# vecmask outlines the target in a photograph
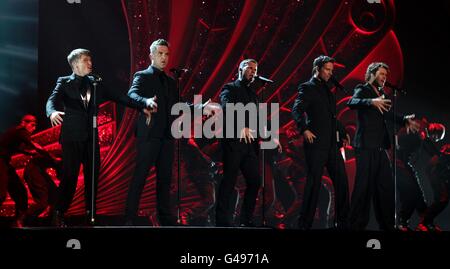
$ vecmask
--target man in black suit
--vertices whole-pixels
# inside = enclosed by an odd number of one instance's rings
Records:
[[[356,86],[354,93],[347,105],[352,109],[357,109],[357,128],[353,144],[355,149],[356,165],[356,173],[354,189],[352,194],[349,220],[351,228],[355,230],[362,230],[368,225],[371,201],[373,198],[375,215],[381,230],[395,230],[395,201],[394,184],[390,161],[387,152],[391,144],[386,120],[392,120],[392,113],[387,113],[391,106],[391,100],[385,98],[383,87],[387,79],[389,68],[385,63],[375,62],[368,66],[365,77],[366,84]],[[395,115],[397,123],[406,126],[408,132],[418,130],[418,124],[412,120],[413,115],[403,116]]]
[[[223,133],[225,138],[222,139],[224,175],[219,187],[217,200],[216,215],[216,226],[233,226],[232,218],[234,211],[234,207],[230,202],[230,198],[236,183],[239,170],[241,171],[246,181],[246,188],[240,216],[240,226],[255,226],[253,218],[257,195],[262,182],[260,177],[258,155],[259,148],[258,141],[254,135],[256,131],[251,129],[250,120],[255,120],[246,115],[244,126],[245,127],[238,131],[239,125],[235,116],[232,129],[240,134],[234,133],[232,138],[227,136],[227,129],[231,129],[232,126],[225,125]],[[240,103],[244,105],[253,104],[258,105],[258,99],[255,90],[262,86],[256,78],[257,74],[257,61],[249,58],[241,62],[239,66],[239,76],[236,81],[226,84],[223,88],[220,94],[220,99],[223,111],[227,114],[227,104],[236,104]],[[281,151],[281,146],[278,140],[274,139],[279,151]]]
[[[179,94],[177,89],[175,80],[164,72],[169,60],[169,43],[163,39],[158,39],[151,44],[149,56],[151,60],[151,64],[147,69],[140,71],[135,74],[131,87],[128,93],[129,97],[138,102],[147,99],[151,100],[151,114],[140,114],[137,121],[136,131],[137,141],[137,149],[136,166],[134,174],[130,184],[125,211],[126,225],[135,225],[140,199],[150,168],[155,165],[157,181],[156,185],[157,207],[158,216],[160,224],[164,226],[172,226],[177,225],[177,219],[171,210],[170,201],[170,188],[172,176],[172,171],[174,144],[174,138],[171,132],[171,126],[176,117],[175,115],[171,115],[171,109],[179,100]],[[203,114],[210,114],[213,106],[209,105],[196,106],[195,108],[203,108]]]
[[[292,115],[304,137],[304,145],[306,164],[308,169],[306,182],[299,221],[299,229],[306,230],[311,228],[316,210],[324,167],[326,167],[334,186],[336,201],[336,213],[335,226],[339,229],[345,229],[348,216],[349,201],[348,194],[348,182],[343,158],[339,151],[338,143],[346,143],[350,140],[342,125],[336,118],[336,102],[334,94],[330,91],[331,87],[329,81],[332,75],[335,60],[330,57],[321,55],[314,60],[313,65],[313,76],[309,81],[304,83],[299,86],[299,92],[292,109]]]
[[[70,206],[75,192],[80,167],[83,163],[86,212],[92,223],[95,215],[95,186],[92,190],[92,181],[96,186],[100,162],[97,127],[93,135],[93,120],[96,116],[98,105],[107,100],[114,100],[124,105],[142,110],[150,105],[152,100],[148,99],[134,100],[124,94],[120,94],[106,89],[100,84],[94,88],[94,83],[98,83],[98,78],[91,76],[92,68],[91,53],[85,49],[74,49],[67,58],[73,72],[70,76],[58,78],[56,86],[49,98],[46,105],[47,116],[51,119],[52,126],[61,124],[64,120],[61,130],[60,141],[62,147],[63,173],[55,206],[53,224],[60,227],[65,226],[64,219],[64,214]],[[93,144],[95,138],[95,167],[92,168]],[[62,106],[63,111],[59,110]],[[93,94],[95,88],[95,97]]]

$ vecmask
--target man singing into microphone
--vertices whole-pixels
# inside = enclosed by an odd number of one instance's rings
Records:
[[[349,202],[348,193],[348,184],[343,157],[340,153],[338,144],[349,143],[349,137],[342,125],[336,118],[336,102],[334,94],[330,91],[331,87],[329,81],[332,76],[335,59],[322,55],[314,59],[312,72],[313,76],[309,81],[304,83],[299,86],[299,92],[292,109],[292,115],[304,137],[304,146],[307,169],[307,178],[300,215],[299,224],[299,229],[304,230],[309,230],[312,225],[316,210],[324,167],[326,167],[334,186],[336,203],[335,229],[346,229],[347,223]]]
[[[356,158],[356,172],[355,183],[352,195],[349,219],[351,228],[355,230],[364,230],[369,221],[371,200],[373,199],[376,219],[381,230],[395,230],[395,215],[394,182],[389,158],[387,152],[391,144],[389,132],[385,120],[392,120],[392,112],[388,113],[391,106],[391,100],[385,98],[383,87],[387,79],[389,68],[387,64],[380,62],[373,62],[368,67],[365,76],[365,84],[356,86],[354,93],[348,104],[349,108],[357,110],[357,128],[353,144]],[[396,115],[396,122],[406,127],[408,131],[416,132],[420,126],[412,120],[412,115],[403,117]]]
[[[92,180],[96,186],[100,163],[98,135],[97,128],[93,138],[93,121],[98,105],[107,100],[112,99],[124,105],[142,110],[151,105],[153,100],[145,98],[137,101],[130,98],[126,95],[107,90],[100,84],[95,89],[93,83],[98,83],[100,79],[91,75],[92,69],[91,52],[85,49],[75,49],[66,57],[73,72],[70,76],[58,78],[56,85],[47,102],[46,107],[47,114],[53,127],[62,123],[60,139],[63,165],[62,170],[62,176],[52,222],[54,226],[65,227],[64,214],[68,209],[71,203],[76,189],[77,181],[81,164],[83,165],[85,192],[86,215],[93,221],[95,214],[95,203],[94,203],[96,191],[92,189]],[[95,167],[92,167],[93,143],[95,139]],[[93,99],[94,88],[96,91]],[[92,100],[96,100],[95,105]]]
[[[259,147],[256,130],[250,129],[250,120],[255,120],[246,115],[244,126],[245,127],[238,131],[238,123],[239,118],[234,115],[232,117],[234,126],[225,126],[225,129],[229,129],[234,130],[234,137],[226,137],[226,131],[224,130],[224,139],[222,139],[223,163],[224,176],[218,190],[218,194],[216,212],[216,226],[221,226],[228,227],[233,226],[233,218],[234,208],[230,202],[231,195],[235,187],[238,174],[240,169],[246,181],[246,187],[240,217],[240,226],[251,227],[255,226],[254,219],[254,212],[257,196],[262,182],[259,172],[259,161],[258,159]],[[253,103],[258,105],[258,98],[255,89],[262,86],[261,82],[256,81],[257,71],[257,64],[256,60],[250,59],[244,59],[239,66],[238,79],[233,82],[225,84],[220,94],[220,101],[225,114],[235,112],[227,112],[227,104],[236,104],[240,103],[245,105]],[[281,146],[278,140],[274,138],[273,142],[277,145],[279,153],[281,151]]]

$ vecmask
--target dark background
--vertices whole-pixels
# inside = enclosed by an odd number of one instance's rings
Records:
[[[448,51],[450,47],[449,29],[450,23],[450,2],[446,1],[438,0],[428,2],[413,4],[407,1],[396,1],[397,12],[397,16],[394,29],[399,39],[403,52],[405,69],[403,86],[408,92],[405,102],[401,102],[401,109],[407,109],[414,112],[419,118],[425,116],[431,122],[442,122],[448,129],[450,126],[449,92],[450,90],[448,80],[449,76],[448,65],[450,58]],[[446,144],[450,142],[448,134],[445,139]]]
[[[24,113],[32,113],[43,119],[45,102],[58,76],[70,74],[71,70],[66,61],[67,54],[74,48],[83,47],[89,48],[93,53],[94,69],[104,77],[106,82],[125,91],[128,86],[130,59],[127,29],[119,1],[86,1],[81,5],[70,5],[63,1],[49,1],[53,4],[39,6],[37,0],[4,0],[0,4],[0,132],[17,122]],[[448,34],[450,23],[450,1],[436,0],[415,5],[407,1],[395,1],[396,17],[394,29],[399,39],[403,51],[405,68],[403,86],[408,92],[406,99],[399,102],[400,108],[416,112],[418,117],[425,116],[431,121],[443,122],[446,126],[450,126],[450,119],[448,101],[447,64],[450,60],[448,49],[450,45]],[[84,20],[74,15],[81,9],[88,20]],[[94,24],[91,20],[101,8],[101,17]],[[48,121],[42,121],[39,129],[48,128]],[[444,141],[449,142],[448,135]],[[39,66],[37,61],[38,57],[39,48]]]
[[[106,86],[125,93],[128,91],[128,86],[130,70],[130,53],[129,49],[127,25],[124,17],[120,0],[97,0],[93,1],[84,1],[80,4],[69,4],[65,1],[52,1],[40,4],[39,9],[39,67],[38,90],[40,110],[36,111],[44,127],[50,127],[49,122],[44,116],[44,110],[47,99],[55,85],[57,77],[70,75],[72,71],[67,61],[67,56],[73,49],[84,48],[91,51],[93,64],[93,72],[101,75]],[[122,115],[123,108],[119,107],[118,117]]]

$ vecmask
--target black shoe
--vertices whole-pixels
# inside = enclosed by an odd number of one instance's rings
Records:
[[[160,217],[159,220],[161,226],[180,226],[180,225],[177,220],[177,218],[173,217]]]
[[[407,225],[409,224],[400,224],[397,226],[397,230],[401,232],[409,232],[414,231]]]
[[[298,230],[306,231],[311,229],[311,226],[302,221],[299,221],[298,226]]]
[[[23,220],[19,219],[17,219],[13,222],[12,227],[13,228],[22,228],[24,227],[24,223]]]
[[[432,224],[419,223],[419,224],[416,229],[416,231],[433,232],[442,232],[442,230],[439,226]]]
[[[65,224],[64,214],[59,211],[56,211],[53,215],[52,222],[52,226],[58,227],[59,228],[63,228],[67,227],[66,222]]]
[[[17,213],[16,219],[14,221],[12,225],[13,228],[23,228],[25,226],[24,224],[26,216],[25,212],[19,212],[21,213]]]
[[[339,231],[346,231],[350,230],[349,226],[347,222],[339,222],[335,223],[333,228],[332,229],[332,230]]]
[[[223,221],[216,221],[215,226],[218,227],[232,227],[234,226],[231,222]]]
[[[246,222],[242,222],[240,225],[240,227],[249,227],[249,228],[253,227],[257,227],[253,221],[244,221]]]

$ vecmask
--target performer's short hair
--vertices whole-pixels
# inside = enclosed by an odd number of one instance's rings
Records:
[[[382,62],[372,62],[368,67],[366,71],[365,77],[365,81],[367,82],[370,81],[372,75],[375,75],[379,68],[383,68],[387,70],[388,71],[390,70],[388,65],[386,63]]]
[[[333,58],[325,55],[321,55],[314,59],[313,64],[312,74],[314,75],[315,72],[320,70],[320,68],[324,65],[329,62],[334,63],[337,61]]]
[[[169,47],[169,42],[164,39],[158,39],[151,43],[149,50],[150,48],[150,53],[152,53],[156,51],[158,45],[159,46],[164,46]]]
[[[256,64],[257,66],[258,64],[258,62],[254,59],[245,59],[240,62],[238,72],[239,78],[241,78],[242,74],[242,69],[246,66],[247,66],[249,62],[252,62]]]
[[[90,51],[86,49],[79,48],[77,49],[73,49],[75,50],[71,51],[67,57],[68,62],[71,67],[73,68],[73,64],[80,59],[83,55],[90,56],[91,56],[91,52]]]

